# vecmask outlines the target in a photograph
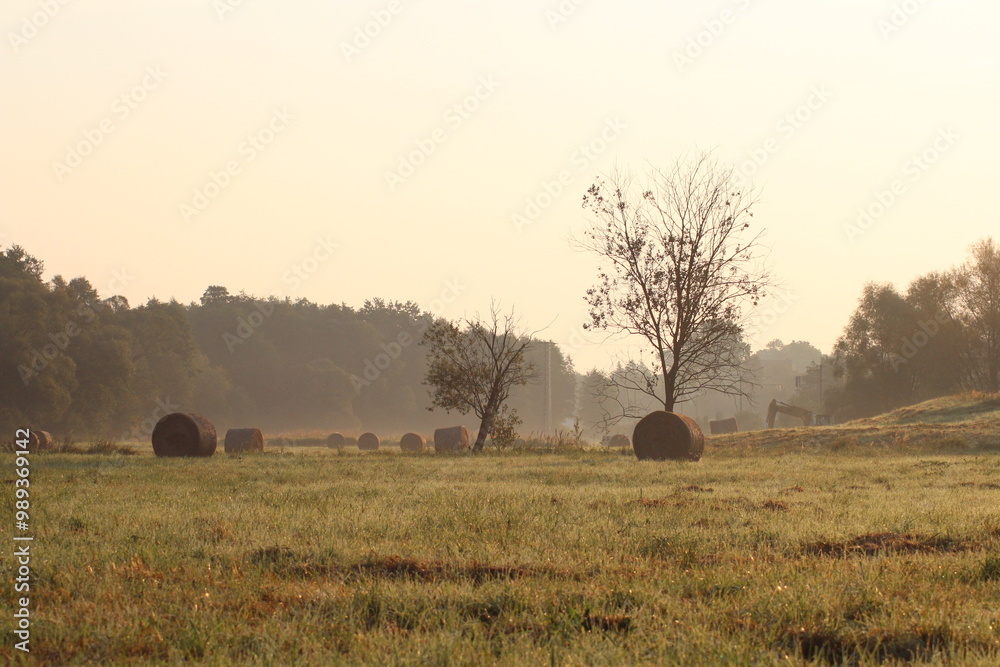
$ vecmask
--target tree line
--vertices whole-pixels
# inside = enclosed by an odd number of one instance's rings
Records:
[[[4,382],[0,418],[4,429],[39,425],[66,433],[142,438],[158,417],[170,410],[201,411],[219,422],[282,430],[377,430],[387,433],[429,429],[471,415],[479,420],[477,450],[489,435],[510,441],[519,426],[528,432],[549,431],[576,420],[592,435],[619,430],[656,408],[719,417],[731,405],[754,421],[754,405],[763,394],[793,400],[841,421],[883,412],[928,398],[968,390],[1000,392],[1000,250],[990,237],[975,243],[962,266],[918,277],[903,294],[890,284],[867,284],[847,327],[828,356],[803,341],[775,342],[753,354],[748,343],[759,304],[776,290],[767,263],[762,230],[754,219],[757,192],[732,168],[703,153],[642,174],[621,171],[595,181],[582,200],[592,222],[574,244],[597,259],[597,280],[583,297],[590,310],[585,328],[635,340],[637,353],[611,370],[580,376],[558,346],[517,330],[514,321],[493,308],[490,318],[448,323],[410,303],[370,299],[361,307],[231,293],[223,286],[209,286],[197,303],[150,301],[134,308],[121,296],[101,297],[85,278],[42,280],[43,263],[15,245],[0,255],[0,354]]]
[[[464,421],[461,415],[432,411],[424,335],[439,320],[413,303],[370,299],[359,309],[340,304],[321,305],[305,299],[258,298],[217,286],[208,287],[199,301],[186,304],[155,299],[134,307],[123,296],[101,296],[86,278],[43,280],[43,262],[16,245],[0,252],[0,427],[5,433],[27,426],[77,438],[147,439],[156,420],[171,411],[202,412],[220,427],[249,425],[275,431],[377,430],[386,434],[425,430]],[[548,422],[558,425],[576,414],[576,377],[571,360],[554,343],[535,341],[526,352],[528,361],[541,370],[550,361],[551,407],[546,414],[546,387],[540,381],[511,389],[510,406],[518,411],[525,433],[545,430]]]
[[[826,400],[828,409],[846,419],[873,415],[934,397],[965,391],[1000,392],[1000,247],[988,236],[971,247],[965,263],[946,271],[929,273],[914,279],[903,293],[890,284],[870,283],[866,285],[846,328],[837,342],[831,360],[840,383]]]

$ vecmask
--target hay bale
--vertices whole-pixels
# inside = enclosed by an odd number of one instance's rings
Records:
[[[326,442],[328,448],[342,449],[347,443],[345,436],[338,432],[336,432],[329,435]]]
[[[29,432],[29,447],[30,451],[39,451],[48,449],[54,444],[54,440],[49,432],[31,429]]]
[[[609,438],[606,444],[609,447],[626,448],[631,446],[631,442],[627,435],[621,434],[615,434]]]
[[[434,446],[436,452],[450,452],[468,450],[470,443],[469,431],[463,426],[456,426],[438,429],[434,433]]]
[[[710,431],[712,435],[736,433],[739,431],[737,422],[735,418],[709,422],[710,427]]]
[[[224,441],[224,449],[226,453],[261,452],[264,450],[264,440],[262,432],[258,429],[254,428],[247,428],[243,429],[228,429]]]
[[[410,432],[404,435],[400,440],[400,449],[405,452],[421,452],[425,450],[426,446],[426,441],[424,437],[418,434]]]
[[[632,440],[635,453],[639,460],[682,460],[699,461],[704,449],[704,435],[697,423],[687,416],[665,411],[656,411],[643,418],[635,427]]]
[[[358,437],[357,446],[360,451],[377,451],[379,448],[380,442],[379,438],[374,433],[367,432]]]
[[[217,448],[217,436],[215,428],[209,420],[201,415],[193,413],[173,413],[165,416],[158,421],[152,432],[152,443],[155,455],[159,457],[211,457]]]

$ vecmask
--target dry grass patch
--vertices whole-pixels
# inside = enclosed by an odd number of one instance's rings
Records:
[[[474,561],[466,563],[453,563],[438,561],[420,560],[395,556],[371,556],[349,569],[351,573],[372,577],[390,579],[410,579],[429,582],[446,581],[470,581],[476,583],[493,580],[515,580],[528,577],[543,577],[572,578],[573,572],[559,572],[554,569],[520,565],[503,566],[491,565]]]
[[[971,550],[973,546],[964,541],[949,537],[884,532],[861,535],[851,539],[837,542],[821,541],[805,545],[802,550],[809,555],[838,556],[862,555],[867,556],[921,553],[951,553]]]
[[[966,636],[950,627],[922,627],[896,632],[880,629],[863,631],[817,627],[795,627],[781,629],[775,642],[776,647],[791,651],[805,660],[832,665],[849,665],[893,662],[931,662],[939,655],[945,655],[959,647],[987,652],[991,647],[987,642]]]
[[[404,580],[433,583],[448,582],[469,582],[477,585],[489,581],[510,581],[534,577],[568,580],[578,579],[581,575],[577,572],[549,567],[525,565],[496,565],[478,561],[452,562],[437,560],[409,558],[396,555],[370,555],[353,564],[342,563],[335,554],[319,555],[299,552],[284,546],[271,546],[250,552],[246,557],[246,561],[283,576],[302,578],[314,578],[335,577],[347,580],[368,579],[393,580]]]

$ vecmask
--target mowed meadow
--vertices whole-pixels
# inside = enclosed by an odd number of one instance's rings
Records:
[[[303,446],[209,459],[155,459],[146,446],[137,454],[34,454],[31,477],[34,554],[32,654],[24,656],[5,641],[0,656],[14,664],[133,663],[447,665],[512,664],[596,665],[627,664],[1000,664],[1000,436],[996,398],[922,408],[930,417],[917,424],[911,412],[875,423],[816,429],[756,433],[707,439],[705,458],[699,463],[637,462],[631,452],[574,446],[469,455],[403,454],[393,448],[371,454]],[[4,473],[5,509],[13,506],[12,473]],[[13,609],[13,575],[8,571],[3,604]],[[6,471],[13,469],[12,455],[2,455]]]

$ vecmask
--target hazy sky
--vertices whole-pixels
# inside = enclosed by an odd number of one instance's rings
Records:
[[[358,306],[369,297],[414,301],[448,318],[483,311],[493,296],[521,311],[526,325],[568,348],[580,370],[607,365],[616,346],[586,343],[584,292],[595,278],[594,260],[569,248],[567,237],[587,224],[580,197],[600,171],[666,164],[688,150],[706,148],[739,167],[764,191],[754,219],[766,227],[773,268],[789,292],[785,301],[774,301],[756,346],[772,338],[809,340],[827,352],[845,325],[865,280],[891,281],[902,287],[918,274],[959,264],[971,242],[998,231],[995,201],[1000,110],[1000,5],[988,0],[727,0],[720,2],[629,0],[504,1],[156,0],[2,0],[0,68],[0,244],[21,244],[46,262],[47,275],[87,276],[104,296],[120,292],[136,305],[151,296],[195,301],[211,283],[257,295],[279,294]],[[860,207],[877,214],[858,226]]]

